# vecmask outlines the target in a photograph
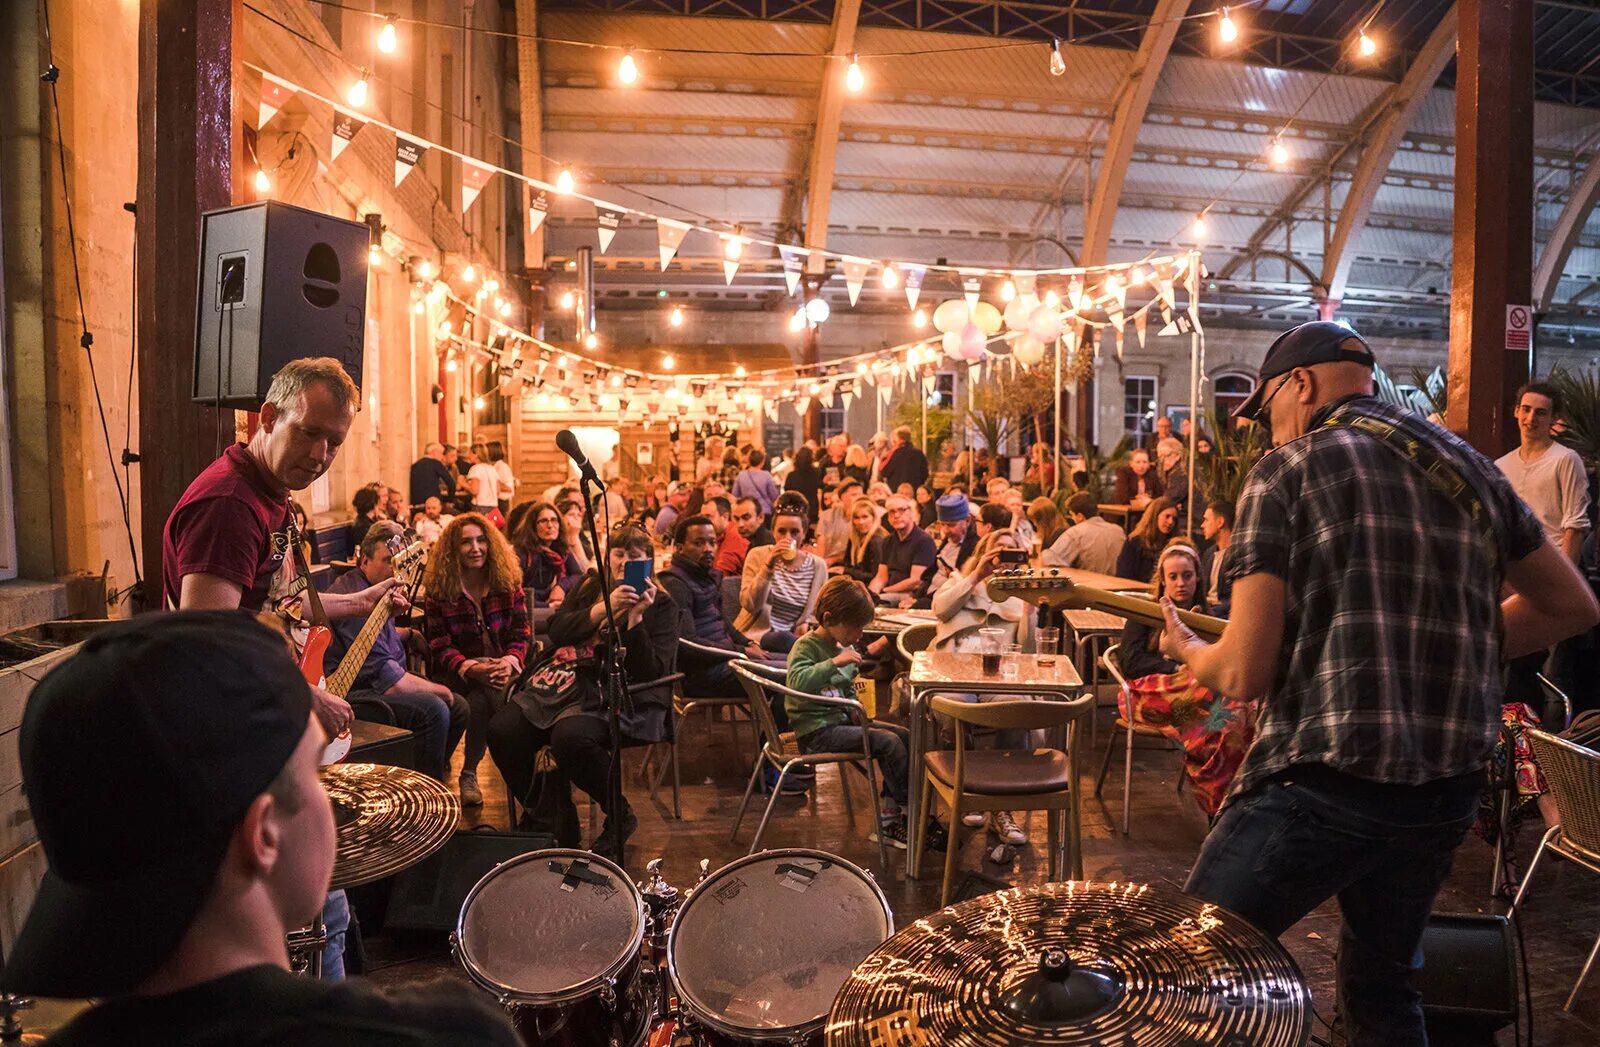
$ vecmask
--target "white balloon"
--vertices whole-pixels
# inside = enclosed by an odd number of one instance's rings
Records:
[[[1030,314],[1028,324],[1028,333],[1043,343],[1051,342],[1060,337],[1062,330],[1060,318],[1056,310],[1046,305],[1041,305]]]
[[[966,302],[961,299],[953,299],[940,304],[934,312],[933,323],[936,330],[945,333],[958,332],[966,325],[970,318]]]
[[[1023,331],[1027,329],[1029,316],[1039,303],[1033,295],[1023,295],[1014,299],[1006,306],[1003,319],[1006,327],[1012,331]]]
[[[977,325],[985,335],[992,335],[998,333],[1002,326],[1002,317],[1000,311],[992,304],[980,301],[977,306],[972,312],[971,322]]]
[[[1046,347],[1043,341],[1030,334],[1023,334],[1012,341],[1013,353],[1018,361],[1024,365],[1030,367],[1039,364],[1045,356]]]
[[[946,355],[953,359],[958,359],[962,357],[962,333],[959,329],[944,333],[942,343],[943,349]]]

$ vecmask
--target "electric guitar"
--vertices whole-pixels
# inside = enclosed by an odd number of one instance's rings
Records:
[[[322,686],[333,695],[343,699],[351,690],[377,637],[390,616],[394,593],[411,586],[426,561],[426,545],[416,538],[415,533],[408,530],[405,534],[393,537],[387,543],[392,555],[392,567],[398,584],[381,596],[332,674]]]
[[[1165,628],[1166,620],[1158,601],[1077,584],[1060,567],[1002,569],[995,571],[987,581],[987,591],[996,601],[1016,597],[1036,605],[1103,611],[1159,629]],[[1199,635],[1213,641],[1220,637],[1227,624],[1227,620],[1198,612],[1179,610],[1178,617]]]

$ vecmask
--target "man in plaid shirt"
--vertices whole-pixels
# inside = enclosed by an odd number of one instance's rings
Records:
[[[1247,478],[1224,570],[1234,583],[1230,627],[1209,645],[1180,623],[1169,604],[1164,649],[1220,694],[1260,701],[1256,736],[1185,887],[1278,936],[1330,896],[1340,901],[1339,1001],[1351,1045],[1426,1044],[1419,996],[1409,982],[1421,963],[1418,947],[1436,895],[1478,806],[1484,767],[1499,725],[1502,661],[1592,627],[1600,618],[1595,597],[1491,462],[1450,433],[1373,398],[1371,348],[1343,325],[1314,321],[1285,334],[1267,351],[1256,392],[1235,414],[1269,426],[1275,447]],[[1447,481],[1464,480],[1467,495],[1451,495],[1423,471],[1429,464]],[[1474,524],[1463,502],[1475,503],[1482,523]]]

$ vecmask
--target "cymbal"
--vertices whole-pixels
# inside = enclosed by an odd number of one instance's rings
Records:
[[[1311,1025],[1311,995],[1297,966],[1282,946],[1234,914],[1175,891],[1134,883],[1066,882],[1004,891],[957,904],[915,922],[885,942],[855,969],[836,997],[826,1029],[827,1047],[1008,1047],[1012,1045],[1185,1045],[1198,1043],[1258,1047],[1293,1047],[1308,1041]]]
[[[361,763],[341,763],[321,768],[321,779],[333,805],[337,835],[337,849],[331,889],[350,888],[392,875],[427,857],[451,838],[460,816],[459,802],[446,786],[423,774],[400,767]]]

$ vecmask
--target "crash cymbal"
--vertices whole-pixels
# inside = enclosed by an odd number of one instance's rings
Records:
[[[337,835],[337,849],[331,889],[353,887],[392,875],[423,859],[449,840],[461,815],[458,801],[443,784],[412,770],[387,765],[344,763],[321,768],[321,779],[333,805]]]
[[[826,1030],[827,1047],[1010,1047],[1014,1045],[1237,1045],[1241,1047],[1295,1047],[1308,1041],[1311,1019],[1310,994],[1292,957],[1276,942],[1234,914],[1175,891],[1138,884],[1070,882],[1010,890],[967,901],[917,921],[889,939],[856,968],[835,999]]]

